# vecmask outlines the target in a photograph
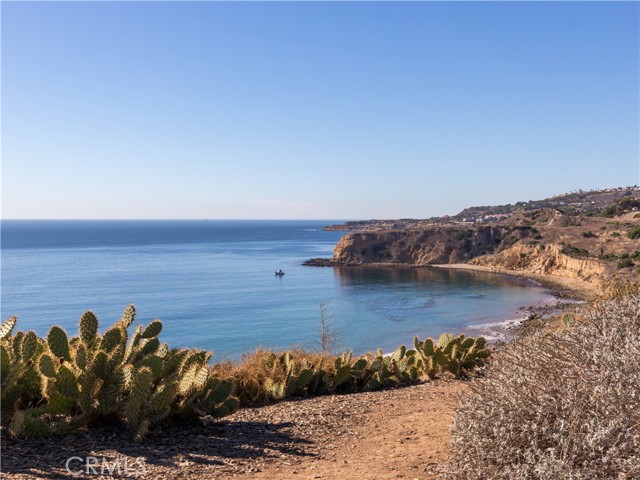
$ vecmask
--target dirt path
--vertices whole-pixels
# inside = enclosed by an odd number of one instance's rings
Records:
[[[449,430],[454,409],[458,402],[458,395],[461,390],[460,383],[426,384],[392,391],[362,394],[356,401],[361,410],[345,422],[344,428],[335,442],[320,445],[318,458],[300,459],[282,464],[268,464],[264,471],[245,478],[266,479],[295,479],[299,478],[324,479],[343,479],[348,478],[367,479],[416,478],[425,479],[436,478],[430,474],[433,466],[446,461],[446,449],[450,437]]]
[[[154,432],[140,444],[132,444],[123,430],[104,428],[76,432],[64,438],[33,441],[2,439],[2,467],[3,479],[66,478],[231,479],[378,479],[407,478],[433,479],[433,467],[445,461],[451,418],[465,384],[454,381],[438,381],[387,391],[322,397],[281,403],[261,408],[243,409],[232,416],[200,426],[180,427]],[[71,476],[64,466],[70,457],[96,457],[96,474],[86,468],[86,461],[74,458],[70,464]]]

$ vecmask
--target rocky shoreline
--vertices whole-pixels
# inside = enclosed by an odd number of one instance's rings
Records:
[[[306,266],[323,267],[327,267],[342,266],[342,264],[331,259],[327,258],[313,258],[303,262],[302,265]]]

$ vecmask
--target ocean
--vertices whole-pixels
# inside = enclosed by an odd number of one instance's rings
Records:
[[[75,336],[79,317],[86,310],[92,310],[100,320],[101,330],[118,320],[126,304],[135,304],[138,322],[147,323],[159,317],[165,325],[160,337],[172,347],[196,347],[214,351],[214,360],[235,359],[259,346],[278,349],[293,347],[319,348],[320,306],[324,305],[332,328],[338,332],[342,348],[362,353],[380,348],[390,352],[403,343],[410,344],[414,336],[436,336],[443,332],[494,335],[498,324],[523,316],[518,307],[550,302],[551,292],[530,281],[488,273],[424,268],[328,268],[302,266],[302,262],[313,257],[329,257],[343,232],[322,231],[323,226],[337,221],[34,221],[2,220],[1,225],[1,317],[18,316],[17,330],[32,330],[44,336],[53,323],[61,326]],[[278,278],[273,272],[281,268],[286,274]]]

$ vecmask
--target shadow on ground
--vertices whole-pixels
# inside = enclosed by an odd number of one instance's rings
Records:
[[[141,443],[134,443],[126,429],[113,427],[101,427],[83,431],[78,431],[66,436],[37,440],[9,439],[3,430],[2,441],[2,459],[1,470],[3,478],[30,478],[65,479],[72,477],[66,467],[67,460],[74,456],[69,462],[69,469],[73,474],[73,478],[98,478],[101,474],[118,478],[144,477],[144,471],[154,466],[198,468],[200,466],[219,467],[220,472],[236,469],[242,464],[258,457],[267,459],[284,455],[304,457],[317,455],[309,448],[313,443],[290,433],[292,423],[241,422],[213,421],[202,425],[165,427],[162,431],[152,431]],[[96,457],[88,462],[96,464],[94,472],[86,467],[87,457]]]

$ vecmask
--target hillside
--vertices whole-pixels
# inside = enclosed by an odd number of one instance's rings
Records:
[[[600,216],[611,217],[634,208],[640,210],[640,187],[636,186],[629,187],[619,187],[600,190],[581,191],[566,193],[539,200],[520,201],[513,204],[486,206],[475,206],[466,208],[457,214],[450,216],[434,217],[423,219],[380,219],[349,221],[342,224],[329,225],[325,229],[330,230],[356,231],[365,230],[413,229],[420,228],[436,224],[477,223],[486,223],[504,219],[518,213],[547,208],[556,209],[563,214],[570,215],[583,214],[587,216]]]
[[[488,217],[496,216],[511,215],[516,213],[547,208],[554,208],[566,214],[578,214],[611,216],[628,208],[640,207],[640,188],[634,187],[620,187],[601,190],[579,191],[559,195],[540,200],[523,201],[512,204],[493,206],[484,206],[472,207],[465,209],[453,217],[455,221],[482,221]]]
[[[332,260],[311,260],[308,265],[393,265],[398,264],[420,266],[463,263],[488,270],[510,272],[533,276],[545,276],[575,279],[597,287],[608,279],[635,280],[640,276],[640,189],[634,187],[565,194],[535,202],[521,202],[512,206],[476,207],[466,209],[455,217],[441,218],[436,221],[377,221],[373,223],[361,222],[358,229],[343,236],[335,248]]]

